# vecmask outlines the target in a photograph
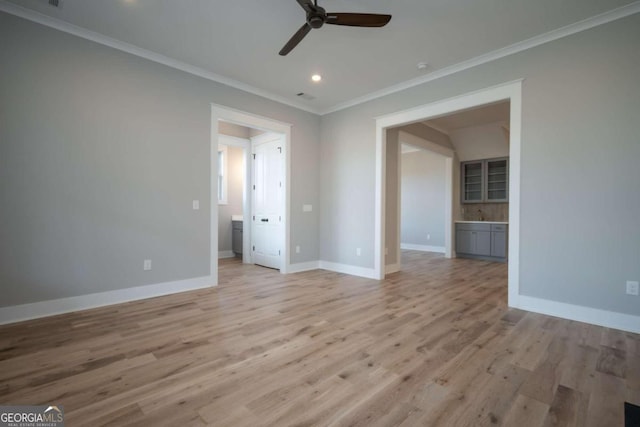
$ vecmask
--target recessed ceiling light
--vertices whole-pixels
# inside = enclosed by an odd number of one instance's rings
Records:
[[[316,82],[320,82],[322,80],[322,76],[318,74],[314,74],[314,76],[313,74],[311,78],[312,80],[312,81]]]

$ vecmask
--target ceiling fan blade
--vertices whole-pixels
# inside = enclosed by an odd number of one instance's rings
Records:
[[[388,23],[392,17],[391,15],[379,14],[349,13],[327,13],[326,24],[363,27],[382,27]]]
[[[311,0],[297,0],[301,7],[308,13],[309,13],[316,10],[316,8],[314,4]]]
[[[280,51],[278,55],[284,56],[286,55],[297,46],[304,37],[308,34],[312,27],[305,23],[291,38]]]

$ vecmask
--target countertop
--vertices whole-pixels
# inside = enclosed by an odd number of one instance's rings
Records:
[[[508,221],[465,221],[459,220],[461,221],[456,220],[455,223],[471,223],[490,224],[499,224],[508,225]]]

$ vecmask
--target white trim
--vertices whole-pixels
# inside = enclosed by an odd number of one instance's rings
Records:
[[[446,157],[445,160],[445,236],[445,249],[444,253],[446,258],[452,258],[454,255],[453,245],[454,227],[453,209],[454,191],[453,186],[454,178],[453,157]]]
[[[443,246],[434,246],[415,244],[405,243],[401,243],[401,249],[406,250],[412,250],[425,252],[446,253],[446,248]]]
[[[401,147],[401,155],[408,154],[416,152],[420,152],[423,151],[423,150],[414,146],[410,145],[406,143],[400,143]]]
[[[224,145],[237,147],[246,148],[250,142],[250,139],[242,138],[223,134],[219,134],[219,144],[224,144]]]
[[[355,266],[344,264],[336,263],[325,261],[319,261],[319,268],[325,270],[357,276],[367,278],[374,279],[378,279],[378,275],[374,269]]]
[[[4,0],[0,0],[0,11],[79,37],[103,45],[185,72],[221,84],[308,112],[318,114],[318,109],[289,99],[225,76],[220,75],[212,72],[166,56],[110,37],[44,14],[33,10],[22,7]]]
[[[510,104],[510,132],[509,155],[509,203],[508,258],[508,304],[512,305],[520,293],[520,219],[521,197],[520,191],[521,187],[521,141],[522,119],[522,82],[513,85],[509,90]]]
[[[511,105],[510,156],[510,172],[509,247],[508,301],[511,306],[519,295],[520,225],[520,183],[521,127],[522,79],[479,90],[418,107],[376,118],[376,201],[375,212],[374,269],[376,277],[380,279],[384,278],[384,260],[385,234],[385,184],[383,179],[385,171],[386,155],[386,129],[470,108],[499,101],[510,100]],[[445,239],[452,240],[453,224],[445,230]],[[453,199],[446,201],[447,209],[452,209]]]
[[[339,111],[395,93],[453,74],[511,55],[530,49],[537,46],[575,34],[640,12],[640,1],[635,2],[609,11],[560,28],[505,47],[435,71],[429,74],[382,89],[323,110],[319,114],[324,115]]]
[[[397,161],[396,174],[396,191],[397,195],[396,216],[397,219],[396,224],[396,245],[395,249],[396,255],[396,264],[387,264],[385,270],[385,274],[390,274],[399,271],[402,262],[401,249],[401,238],[402,234],[401,230],[402,220],[402,160],[400,135],[401,131],[398,131],[398,140],[396,156]],[[386,257],[385,262],[386,264]]]
[[[284,135],[283,147],[285,154],[285,166],[283,208],[283,219],[284,229],[282,247],[282,262],[280,270],[282,274],[288,273],[290,266],[290,196],[291,186],[290,182],[291,170],[291,124],[212,103],[211,108],[212,126],[211,133],[211,154],[216,153],[219,138],[218,129],[218,121],[221,120],[248,127]],[[217,278],[218,212],[212,205],[211,216],[211,275]],[[243,226],[243,242],[246,248],[250,246],[250,225],[251,210],[249,194],[245,191],[243,197],[244,204],[243,215],[244,219]],[[250,150],[245,149],[245,190],[251,181]],[[214,176],[217,166],[211,157],[211,180]],[[243,263],[250,259],[247,251],[243,251]]]
[[[601,25],[632,15],[640,11],[640,0],[629,4],[511,45],[435,71],[424,76],[406,81],[324,109],[315,108],[250,85],[168,57],[72,24],[62,20],[25,8],[4,0],[0,0],[0,11],[98,43],[212,81],[308,112],[323,115],[335,112],[379,98],[486,63]]]
[[[379,280],[383,280],[385,275],[382,267],[386,264],[385,255],[385,239],[386,227],[384,213],[386,201],[386,129],[381,126],[376,118],[376,150],[375,181],[376,190],[375,195],[374,221],[375,225],[374,236],[374,270],[376,274],[375,278]]]
[[[512,307],[524,310],[557,317],[616,329],[631,332],[636,334],[640,333],[640,316],[632,315],[576,305],[522,295],[519,295],[516,302]]]
[[[390,274],[394,273],[399,272],[401,268],[401,264],[399,262],[394,264],[389,264],[385,266],[385,274]]]
[[[21,305],[5,307],[0,308],[0,324],[5,324],[84,310],[161,296],[183,292],[215,286],[215,277],[205,276],[196,278],[160,283],[91,294],[38,302]]]
[[[311,262],[307,262],[291,264],[288,273],[296,273],[308,271],[315,270],[319,269],[319,261],[309,261]]]
[[[221,144],[219,140],[218,149],[218,156],[222,152],[223,173],[222,178],[222,198],[218,198],[218,205],[228,205],[228,150],[226,144]],[[220,175],[218,172],[218,178]]]
[[[219,251],[218,254],[218,259],[233,258],[235,257],[235,253],[231,250],[227,250],[223,251]]]

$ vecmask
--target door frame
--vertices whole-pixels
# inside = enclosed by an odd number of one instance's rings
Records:
[[[521,171],[522,83],[524,79],[520,79],[446,99],[435,101],[418,107],[381,116],[376,118],[376,171],[375,211],[374,268],[376,278],[382,280],[385,276],[385,213],[386,193],[385,183],[386,171],[386,129],[417,122],[500,101],[510,101],[510,142],[509,153],[510,157],[509,194],[509,246],[508,269],[508,306],[518,306],[519,286],[520,238],[520,205]],[[453,220],[451,222],[449,233],[453,234]]]
[[[445,166],[445,183],[444,181],[445,195],[444,207],[445,229],[444,237],[445,243],[445,258],[453,258],[453,240],[452,236],[453,224],[453,182],[454,178],[453,161],[456,153],[453,150],[401,130],[398,132],[398,149],[401,150],[402,143],[404,143],[439,156],[443,158]],[[402,222],[401,207],[401,182],[402,180],[401,167],[398,167],[399,175],[397,180],[398,186],[397,190],[399,195],[398,199],[397,228],[398,244],[396,250],[397,268],[399,269],[401,265],[401,226]],[[400,166],[402,163],[402,156],[400,152],[398,158]],[[393,271],[386,271],[389,274]]]
[[[255,129],[283,134],[284,138],[283,147],[285,157],[283,205],[282,209],[283,215],[282,242],[282,262],[280,272],[285,275],[290,269],[290,177],[291,170],[290,157],[291,124],[212,103],[211,108],[210,162],[210,185],[211,189],[210,198],[210,273],[218,284],[218,213],[217,196],[213,193],[217,186],[217,168],[218,134],[218,124],[220,120]],[[250,203],[245,203],[252,198],[247,193],[243,209],[243,229],[250,214]],[[251,163],[247,161],[247,155],[251,155],[248,149],[245,158],[246,165],[245,174],[250,173]],[[245,180],[245,187],[249,182]]]
[[[218,149],[220,144],[231,146],[239,147],[243,149],[243,169],[244,174],[243,178],[244,182],[242,187],[243,191],[243,248],[249,248],[251,244],[251,224],[250,220],[251,210],[250,185],[251,177],[251,140],[222,134],[218,134]],[[251,251],[243,250],[243,255],[242,257],[243,263],[252,264]]]
[[[248,172],[245,188],[249,203],[248,216],[244,217],[250,219],[249,223],[245,222],[243,223],[243,227],[247,226],[250,230],[250,236],[246,247],[254,247],[254,231],[255,221],[253,215],[253,207],[254,209],[253,198],[254,194],[252,190],[253,183],[255,179],[255,174],[254,164],[252,157],[255,148],[266,143],[273,142],[273,136],[275,135],[279,138],[285,139],[284,133],[266,132],[259,135],[251,137],[247,156]],[[279,268],[282,272],[284,261],[281,255]],[[249,262],[255,264],[253,257],[253,250],[250,251],[251,257]],[[284,183],[284,167],[281,174],[283,174],[282,178]],[[283,209],[282,205],[279,209]]]

